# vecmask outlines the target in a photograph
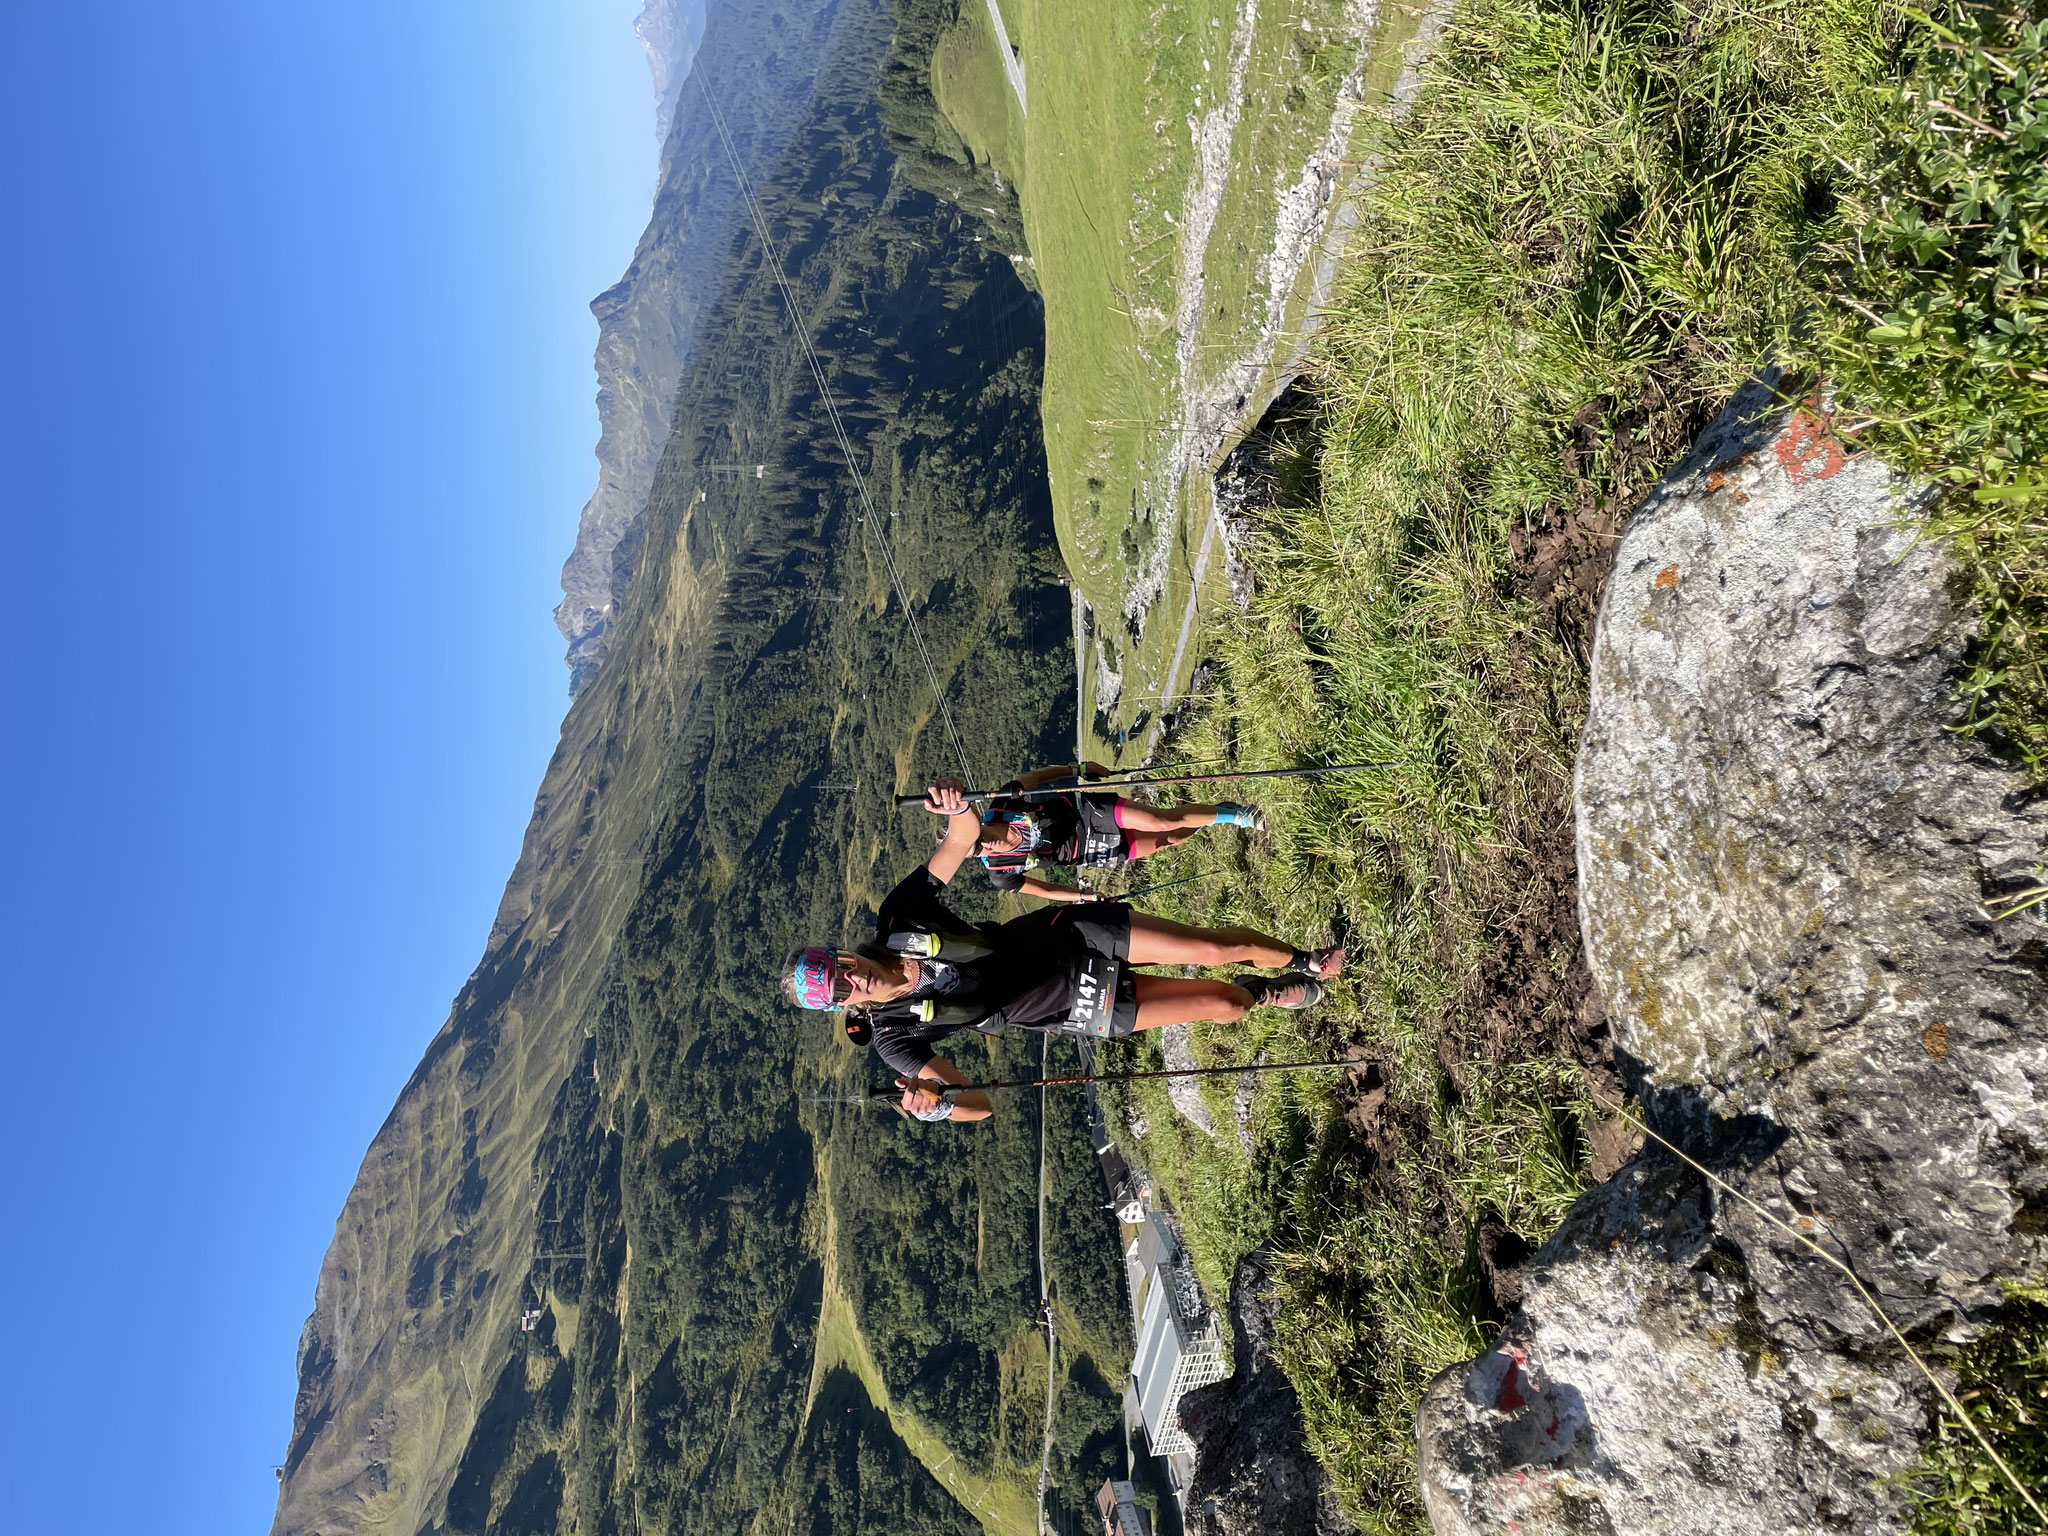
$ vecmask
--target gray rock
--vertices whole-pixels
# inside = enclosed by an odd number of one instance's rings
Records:
[[[1994,923],[1985,902],[2036,882],[2048,849],[2048,819],[2015,770],[1951,729],[1961,717],[1954,684],[1971,631],[1953,561],[1907,528],[1910,495],[1872,458],[1843,459],[1810,413],[1782,409],[1760,385],[1742,394],[1630,522],[1604,600],[1576,786],[1582,927],[1621,1059],[1657,1127],[1776,1218],[1846,1258],[1903,1329],[1966,1340],[1999,1299],[1997,1280],[2037,1278],[2048,1266],[2035,1214],[2048,1181],[2048,928],[2035,913]],[[1417,1421],[1424,1491],[1436,1531],[1769,1533],[1902,1528],[1900,1496],[1880,1479],[1912,1461],[1929,1424],[1923,1381],[1848,1282],[1767,1217],[1723,1195],[1654,1146],[1584,1199],[1524,1273],[1524,1306],[1493,1351],[1433,1383]]]
[[[1271,1335],[1278,1304],[1268,1284],[1265,1253],[1256,1250],[1241,1260],[1233,1277],[1230,1306],[1236,1368],[1230,1377],[1187,1394],[1180,1403],[1180,1423],[1196,1444],[1196,1469],[1186,1500],[1183,1529],[1191,1536],[1263,1536],[1269,1532],[1293,1536],[1354,1536],[1354,1529],[1342,1516],[1326,1475],[1307,1449],[1297,1393],[1271,1357]]]
[[[1169,1099],[1184,1120],[1213,1140],[1218,1134],[1214,1119],[1196,1081],[1190,1078],[1174,1078],[1167,1081]],[[1160,1033],[1163,1058],[1169,1070],[1186,1071],[1200,1066],[1193,1051],[1190,1027],[1185,1024],[1171,1024],[1162,1028]]]

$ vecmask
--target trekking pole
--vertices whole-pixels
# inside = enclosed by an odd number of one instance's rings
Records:
[[[948,1085],[937,1080],[920,1077],[911,1079],[912,1084],[950,1103],[951,1096],[969,1092],[983,1092],[1063,1086],[1301,1070],[1359,1065],[1364,1063],[1347,1058],[1321,1061],[1270,1063],[1102,1074],[1083,1074]],[[878,1101],[888,1101],[905,1090],[894,1085],[872,1088],[866,1097]]]
[[[1097,901],[1128,901],[1134,898],[1207,878],[1215,871],[1205,871],[1184,878],[1143,887],[1132,891],[1120,893],[1100,893],[1090,899]]]
[[[1063,777],[1033,788],[1010,792],[1007,798],[1030,799],[1051,798],[1078,788],[1092,790],[1169,785],[1289,776],[1308,776],[1381,770],[1398,766],[1395,761],[1322,766],[1311,766],[1148,777],[1122,776],[1091,779]],[[922,806],[925,800],[924,794],[899,795],[894,797],[898,808]],[[963,792],[965,799],[994,799],[998,791],[984,789],[968,789]]]
[[[1159,765],[1151,768],[1135,768],[1127,770],[1112,770],[1113,773],[1157,773],[1161,774],[1176,773],[1200,767],[1206,767],[1226,762],[1227,758],[1193,760],[1176,764]]]

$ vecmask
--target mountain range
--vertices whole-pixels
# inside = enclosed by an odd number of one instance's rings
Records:
[[[683,93],[654,220],[635,265],[650,291],[687,271],[695,309],[655,333],[678,377],[665,431],[640,418],[655,464],[605,573],[610,595],[483,956],[368,1151],[323,1262],[305,1332],[273,1536],[549,1536],[770,1529],[946,1535],[1029,1530],[1049,1386],[1057,1423],[1051,1510],[1070,1525],[1123,1454],[1116,1388],[1130,1344],[1114,1232],[1077,1098],[1025,1101],[973,1132],[913,1126],[858,1108],[872,1068],[826,1019],[781,1002],[776,969],[792,943],[858,937],[891,884],[929,854],[930,819],[897,811],[891,791],[959,764],[933,730],[931,679],[905,632],[913,610],[943,690],[1002,703],[957,714],[971,772],[1004,772],[1065,751],[1073,736],[1069,589],[1055,549],[1039,419],[1042,311],[1013,264],[926,172],[945,159],[911,109],[944,0],[720,0],[693,66],[713,88]],[[718,174],[713,99],[754,184],[805,335]],[[1043,1248],[1060,1344],[1052,1381],[1039,1313],[1037,1175],[1041,1146],[1051,1192]],[[1015,1076],[1037,1061],[1036,1044],[989,1037],[988,1067]],[[860,499],[818,387],[814,353],[869,489]],[[710,277],[666,247],[708,238],[722,228]],[[967,888],[963,913],[993,914],[993,892]],[[615,324],[625,374],[641,366]]]
[[[600,328],[595,356],[599,425],[597,486],[580,516],[575,546],[562,571],[563,599],[554,616],[567,642],[571,697],[594,676],[608,650],[616,583],[631,575],[613,570],[618,549],[643,512],[668,435],[675,397],[709,302],[746,217],[719,121],[748,176],[759,179],[783,156],[847,15],[840,0],[651,0],[636,22],[654,74],[662,148],[653,213],[624,275],[590,305]]]

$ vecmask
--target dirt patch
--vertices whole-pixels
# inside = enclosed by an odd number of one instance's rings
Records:
[[[1559,634],[1583,661],[1590,655],[1599,603],[1627,515],[1671,464],[1678,459],[1719,408],[1716,401],[1697,398],[1675,400],[1653,376],[1638,402],[1610,417],[1598,401],[1580,408],[1559,457],[1577,487],[1571,504],[1547,503],[1533,523],[1513,529],[1509,539],[1524,590],[1548,613]]]
[[[1628,1162],[1642,1146],[1644,1138],[1639,1130],[1618,1118],[1597,1119],[1585,1128],[1589,1156],[1587,1171],[1589,1179],[1595,1183],[1604,1182]]]
[[[1511,896],[1491,951],[1475,969],[1445,1021],[1438,1054],[1454,1092],[1462,1092],[1472,1066],[1552,1055],[1575,1061],[1584,1069],[1596,1097],[1614,1102],[1626,1099],[1607,1022],[1584,957],[1578,921],[1576,850],[1572,807],[1567,796],[1528,819],[1508,840],[1521,848],[1495,875],[1499,890]],[[1579,411],[1560,450],[1561,463],[1577,487],[1571,504],[1548,503],[1532,523],[1514,529],[1509,538],[1521,583],[1583,665],[1590,660],[1600,603],[1627,516],[1696,438],[1721,402],[1667,391],[1653,376],[1638,400],[1622,411],[1591,402]],[[1621,1122],[1609,1118],[1583,1126],[1590,1178],[1605,1179],[1632,1155],[1640,1139]]]
[[[1440,1035],[1439,1058],[1461,1093],[1468,1064],[1496,1063],[1552,1054],[1574,1060],[1587,1070],[1596,1091],[1611,1097],[1621,1091],[1608,1025],[1583,954],[1578,920],[1576,855],[1570,816],[1561,815],[1523,838],[1526,849],[1502,875],[1502,888],[1520,892],[1518,904],[1499,926],[1494,946],[1473,971]]]
[[[1383,1159],[1391,1154],[1391,1126],[1386,1113],[1388,1089],[1385,1073],[1379,1062],[1365,1061],[1356,1067],[1347,1068],[1340,1090],[1339,1100],[1345,1122],[1352,1135]]]
[[[1507,1317],[1520,1305],[1523,1292],[1522,1269],[1535,1250],[1528,1241],[1496,1218],[1490,1217],[1480,1223],[1476,1236],[1476,1247],[1479,1266],[1499,1316]]]
[[[1422,1155],[1436,1140],[1429,1105],[1395,1092],[1384,1064],[1363,1054],[1365,1047],[1355,1044],[1350,1051],[1360,1058],[1345,1070],[1337,1085],[1337,1104],[1346,1132],[1338,1154],[1350,1162],[1361,1193],[1366,1199],[1385,1202],[1420,1219],[1423,1226],[1443,1249],[1454,1254],[1469,1247],[1461,1205],[1443,1173],[1441,1158]]]

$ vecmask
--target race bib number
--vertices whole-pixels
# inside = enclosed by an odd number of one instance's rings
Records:
[[[1090,831],[1084,834],[1079,864],[1086,867],[1104,867],[1120,865],[1124,860],[1124,845],[1121,833],[1117,831],[1103,832]]]
[[[1090,954],[1086,959],[1076,980],[1066,1028],[1068,1032],[1108,1038],[1111,1032],[1120,962],[1113,958]]]

